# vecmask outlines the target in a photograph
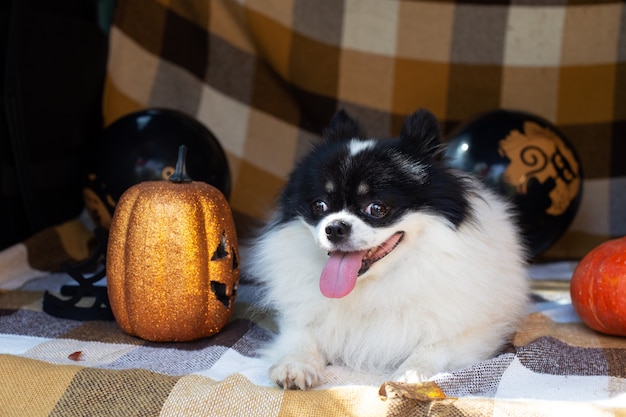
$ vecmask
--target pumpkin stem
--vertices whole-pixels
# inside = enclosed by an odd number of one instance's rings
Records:
[[[192,182],[192,178],[187,174],[186,169],[186,159],[187,147],[184,145],[179,145],[178,156],[175,171],[169,178],[169,181],[176,183]]]

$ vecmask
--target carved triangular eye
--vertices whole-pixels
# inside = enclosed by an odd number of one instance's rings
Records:
[[[212,256],[211,261],[216,261],[214,260],[222,259],[228,256],[228,252],[226,249],[227,243],[226,245],[226,240],[225,233],[223,232],[221,237],[220,242],[213,255]]]
[[[211,288],[217,299],[219,301],[224,305],[227,310],[230,306],[230,298],[227,292],[227,286],[219,282],[211,281]]]
[[[233,262],[232,269],[233,271],[237,269],[239,265],[238,264],[238,260],[237,253],[232,247],[231,250],[233,254]]]

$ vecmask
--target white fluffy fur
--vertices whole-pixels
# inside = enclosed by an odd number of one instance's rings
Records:
[[[278,311],[279,334],[265,350],[265,356],[275,364],[270,371],[271,380],[286,388],[306,389],[323,382],[323,370],[328,363],[343,365],[354,369],[387,373],[395,380],[405,381],[422,380],[442,371],[451,371],[490,357],[498,351],[526,311],[528,291],[524,255],[504,201],[475,181],[476,193],[471,194],[472,217],[455,230],[441,216],[420,212],[409,213],[388,228],[371,228],[364,224],[357,228],[359,236],[374,247],[399,230],[405,231],[404,238],[393,251],[358,279],[355,289],[344,298],[332,299],[323,296],[319,288],[320,273],[328,258],[327,249],[319,246],[319,231],[298,219],[283,225],[268,228],[251,249],[248,268],[265,285],[264,301],[266,306]],[[356,217],[344,212],[335,216]]]

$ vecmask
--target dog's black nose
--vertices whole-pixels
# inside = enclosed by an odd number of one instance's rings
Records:
[[[342,221],[336,221],[331,223],[326,226],[325,230],[327,237],[330,242],[337,243],[347,238],[350,233],[351,229],[351,225]]]

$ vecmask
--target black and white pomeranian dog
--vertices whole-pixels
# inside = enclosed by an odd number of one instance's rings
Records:
[[[278,335],[263,352],[273,365],[270,369],[270,379],[285,389],[307,389],[323,383],[323,370],[329,364],[385,374],[395,381],[416,382],[490,358],[502,348],[527,310],[528,292],[525,255],[508,203],[470,176],[451,169],[443,159],[444,148],[435,116],[421,109],[405,120],[399,139],[371,139],[363,137],[359,125],[343,111],[336,113],[323,135],[325,141],[296,165],[280,197],[273,218],[250,248],[247,271],[263,285],[261,306],[277,311]]]

